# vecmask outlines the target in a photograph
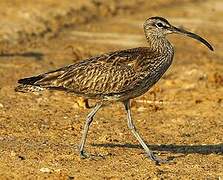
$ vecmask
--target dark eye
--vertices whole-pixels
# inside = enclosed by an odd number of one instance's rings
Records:
[[[156,24],[158,28],[159,27],[164,27],[164,25],[163,24],[159,22],[159,23]]]

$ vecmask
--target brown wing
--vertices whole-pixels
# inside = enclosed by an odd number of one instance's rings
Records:
[[[78,94],[92,95],[103,94],[119,93],[130,89],[140,83],[142,72],[140,72],[141,68],[137,67],[141,64],[138,63],[144,58],[150,58],[147,56],[155,53],[149,52],[149,48],[136,48],[120,51],[118,51],[87,59],[83,61],[73,64],[57,70],[53,71],[37,76],[29,78],[24,79],[19,82],[23,84],[24,81],[27,80],[27,82],[32,82],[32,85],[48,88],[52,88],[61,89],[74,92]]]

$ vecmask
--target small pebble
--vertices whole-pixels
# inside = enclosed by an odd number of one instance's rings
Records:
[[[12,153],[10,153],[12,157],[15,157],[16,155],[17,154],[13,151],[10,152]]]
[[[46,173],[50,173],[51,171],[52,170],[46,167],[44,167],[40,169],[41,172]]]
[[[137,111],[142,112],[148,109],[146,108],[141,106],[141,107],[138,108]]]
[[[17,157],[21,160],[25,160],[25,157],[20,155]]]

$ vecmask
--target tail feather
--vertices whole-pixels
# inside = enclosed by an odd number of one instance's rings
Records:
[[[40,80],[45,76],[41,75],[38,75],[40,76],[35,76],[26,78],[20,79],[18,81],[19,84],[34,85],[34,83]]]
[[[35,76],[25,78],[18,80],[19,85],[15,88],[15,91],[26,92],[30,92],[41,91],[45,89],[61,88],[60,87],[62,86],[59,84],[57,84],[57,80],[59,76],[61,76],[64,72],[64,68],[62,68],[60,69],[46,73]]]
[[[37,76],[29,77],[27,78],[19,79],[18,82],[20,85],[18,85],[15,89],[16,92],[35,92],[44,90],[45,89],[39,86],[40,85],[35,85],[36,82],[40,80],[44,77],[43,75],[39,75]]]
[[[15,88],[16,93],[17,92],[36,92],[44,90],[45,89],[39,86],[36,86],[24,84],[21,84],[19,85]]]

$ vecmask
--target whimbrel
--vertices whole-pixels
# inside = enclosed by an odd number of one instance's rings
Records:
[[[172,62],[174,54],[174,50],[170,42],[167,40],[166,35],[173,33],[185,35],[195,39],[206,45],[209,49],[213,51],[213,47],[203,38],[195,34],[174,26],[170,24],[167,20],[161,17],[151,17],[146,20],[144,24],[144,32],[149,46],[117,51],[104,54],[95,57],[91,57],[82,61],[66,66],[62,68],[35,76],[18,80],[19,86],[16,87],[16,90],[25,92],[30,91],[40,91],[45,89],[54,90],[61,90],[82,96],[87,99],[97,99],[98,101],[93,110],[87,116],[79,148],[80,157],[85,157],[84,148],[90,124],[91,124],[96,113],[106,102],[118,101],[123,103],[127,114],[127,119],[128,127],[144,149],[148,157],[157,163],[167,162],[155,155],[148,147],[135,128],[131,115],[130,104],[130,100],[134,98],[142,95],[146,92],[159,80],[169,67]]]

